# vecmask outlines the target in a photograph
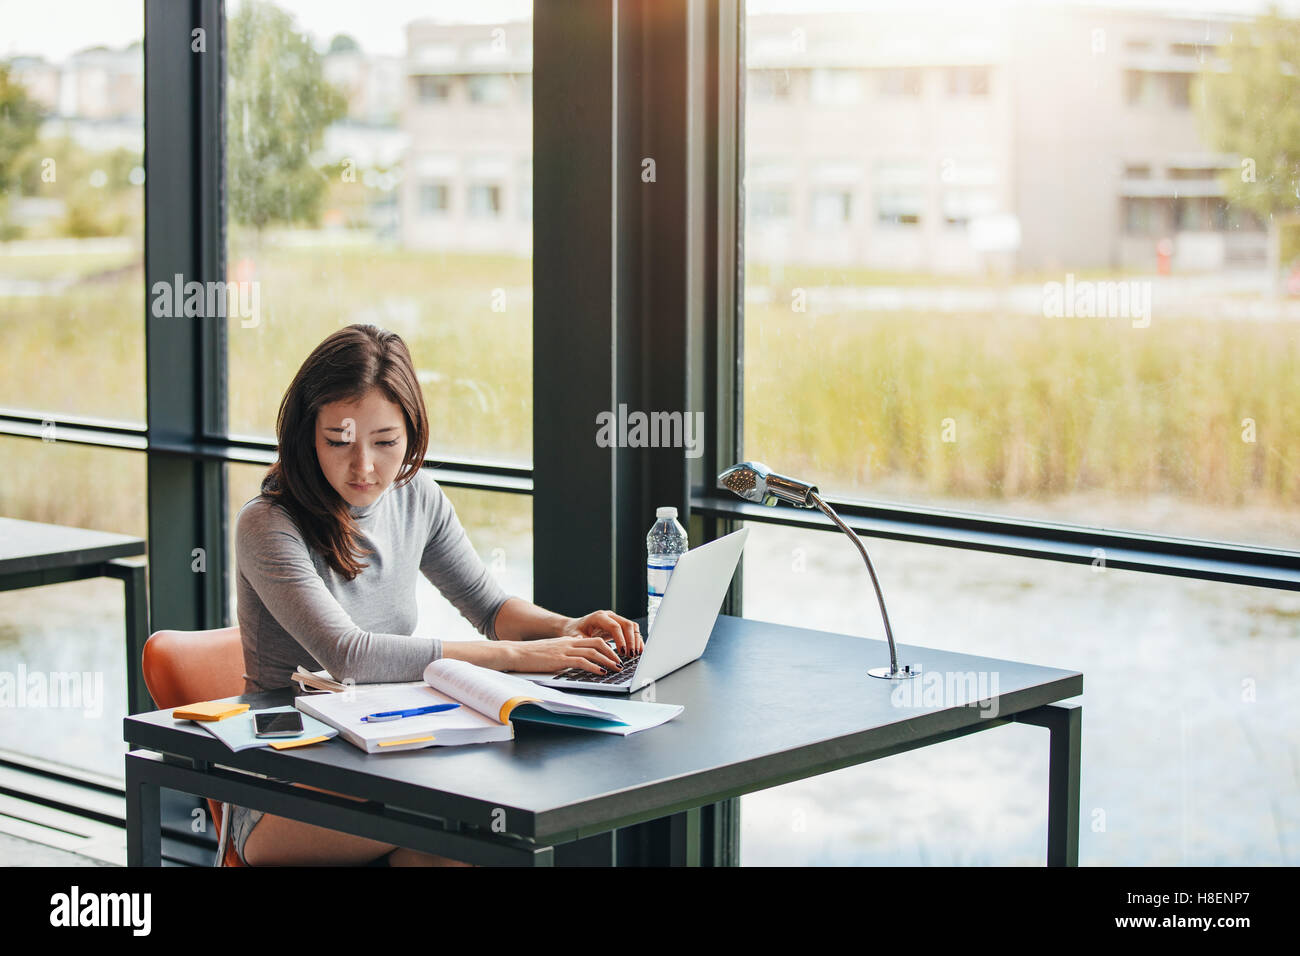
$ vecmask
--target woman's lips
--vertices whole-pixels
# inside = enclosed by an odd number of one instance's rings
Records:
[[[374,483],[364,484],[352,482],[349,482],[349,486],[356,490],[361,491],[368,490],[374,487]]]

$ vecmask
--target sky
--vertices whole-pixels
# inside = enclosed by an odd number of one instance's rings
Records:
[[[531,17],[532,0],[299,0],[278,0],[280,6],[295,14],[300,26],[313,33],[323,46],[336,32],[348,32],[370,53],[396,55],[404,52],[404,25],[411,20],[423,18],[463,22],[490,22]],[[118,48],[141,38],[143,31],[143,1],[137,0],[0,0],[0,57],[36,53],[58,62],[79,49],[100,44]],[[748,0],[749,12],[814,12],[824,10],[969,9],[977,4],[997,8],[1016,2],[1059,4],[1062,0]],[[1184,13],[1256,13],[1268,7],[1266,0],[1100,0],[1090,5],[1163,10]],[[1300,14],[1300,0],[1280,0],[1279,7]],[[237,8],[239,0],[227,0],[229,9]]]

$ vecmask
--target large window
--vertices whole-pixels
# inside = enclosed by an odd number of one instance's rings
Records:
[[[1300,402],[1300,330],[1286,274],[1300,269],[1283,168],[1269,165],[1266,127],[1234,122],[1234,96],[1257,86],[1260,102],[1290,79],[1239,68],[1271,31],[1226,18],[1152,17],[1124,7],[1086,14],[1072,4],[951,4],[940,18],[880,4],[786,4],[751,4],[746,29],[750,91],[765,88],[776,74],[834,100],[852,77],[874,71],[890,93],[920,97],[912,108],[868,98],[847,123],[826,112],[808,112],[795,123],[766,95],[746,103],[745,160],[763,172],[778,153],[791,177],[782,190],[808,197],[806,215],[788,216],[765,173],[745,178],[753,198],[745,248],[744,451],[779,470],[817,482],[829,495],[1291,549],[1300,541]],[[1121,39],[1139,29],[1161,48],[1195,41],[1206,57],[1202,72],[1146,71]],[[1251,220],[1274,203],[1274,236]],[[928,70],[944,85],[920,83]],[[1199,93],[1189,109],[1188,78]]]
[[[258,313],[229,315],[229,427],[233,434],[270,437],[279,402],[295,371],[317,343],[342,325],[365,321],[400,332],[413,352],[433,420],[430,455],[526,465],[531,461],[531,224],[519,192],[532,186],[513,172],[531,160],[531,86],[531,6],[495,7],[489,23],[467,4],[327,6],[300,0],[234,0],[227,4],[227,87],[228,267],[231,279],[248,284]],[[242,41],[253,30],[261,43]]]
[[[898,643],[1077,670],[1085,674],[1079,863],[1086,866],[1285,865],[1296,862],[1291,834],[1300,816],[1290,757],[1300,722],[1300,698],[1290,690],[1300,678],[1300,656],[1293,651],[1300,595],[1283,591],[887,541],[869,541]],[[1046,731],[1025,725],[1010,725],[743,797],[742,861],[746,865],[1041,865],[1046,828],[1048,753]],[[745,617],[878,639],[888,664],[879,612],[863,561],[844,535],[751,523],[744,563]]]
[[[40,438],[0,436],[0,516],[146,537],[145,459],[134,452],[83,445],[67,439],[66,419],[95,419],[142,427],[145,417],[143,223],[143,22],[140,2],[63,2],[42,8],[6,8],[0,46],[0,378],[0,407],[39,423]],[[25,678],[32,687],[80,687],[81,708],[9,699],[0,722],[0,750],[120,781],[122,774],[121,716],[126,712],[124,589],[120,581],[102,578],[0,592],[0,667],[11,690]]]
[[[120,580],[100,578],[0,592],[0,668],[13,690],[24,676],[31,687],[80,687],[82,708],[68,707],[49,700],[49,706],[9,700],[0,712],[0,750],[92,772],[119,781],[123,778],[121,720],[127,709],[124,591]],[[60,440],[56,429],[50,442],[0,435],[0,460],[5,463],[4,481],[0,481],[0,517],[146,537],[145,458],[137,452],[87,446]]]
[[[7,11],[0,46],[0,355],[4,356],[0,406],[141,423],[145,416],[143,361],[143,30],[141,4],[130,0],[64,0],[44,13]]]

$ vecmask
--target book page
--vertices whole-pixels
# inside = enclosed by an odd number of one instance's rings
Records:
[[[616,721],[620,719],[617,715],[553,688],[543,687],[523,678],[475,665],[465,661],[444,658],[430,663],[424,671],[425,680],[431,687],[459,700],[481,712],[495,717],[504,724],[509,718],[509,711],[520,703],[530,702],[554,713],[581,714]]]
[[[480,712],[466,701],[458,701],[421,682],[401,684],[359,686],[350,701],[343,693],[299,698],[299,709],[306,708],[345,726],[364,740],[383,740],[398,736],[418,736],[429,733],[480,729],[498,722]],[[361,717],[374,713],[408,709],[442,703],[463,703],[461,707],[444,712],[373,723],[362,722]]]

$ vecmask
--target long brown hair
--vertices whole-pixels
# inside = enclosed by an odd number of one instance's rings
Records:
[[[359,558],[372,552],[356,543],[358,528],[347,503],[325,479],[316,452],[317,413],[324,405],[337,401],[357,401],[375,387],[403,410],[407,431],[406,455],[393,484],[397,488],[413,479],[422,465],[428,442],[427,412],[419,383],[408,349],[399,334],[368,324],[353,324],[331,334],[312,351],[293,379],[280,404],[276,428],[279,458],[270,468],[261,485],[262,494],[282,505],[295,521],[309,546],[323,554],[330,566],[350,581],[367,566]]]

